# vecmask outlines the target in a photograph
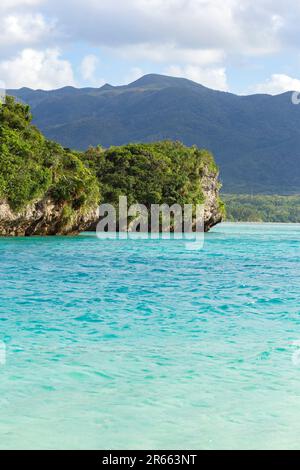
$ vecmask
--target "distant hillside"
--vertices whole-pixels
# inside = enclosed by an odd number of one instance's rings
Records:
[[[255,195],[223,195],[222,198],[226,205],[226,217],[228,221],[237,222],[261,222],[284,223],[300,223],[300,196]]]
[[[100,144],[105,147],[133,142],[146,142],[166,139],[179,140],[188,145],[196,144],[213,152],[221,169],[221,176],[225,192],[291,194],[300,192],[300,106],[292,105],[290,93],[274,96],[264,95],[240,96],[208,89],[189,80],[156,75],[148,75],[128,85],[116,87],[106,85],[98,89],[89,88],[79,89],[68,87],[52,91],[34,91],[30,89],[10,90],[9,93],[31,105],[35,122],[47,137],[58,141],[67,148],[85,149],[92,145]]]

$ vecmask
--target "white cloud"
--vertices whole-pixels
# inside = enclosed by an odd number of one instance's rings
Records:
[[[52,49],[56,46],[63,48],[67,45],[70,49],[80,41],[80,47],[99,47],[116,61],[122,59],[128,61],[128,70],[140,63],[142,68],[156,70],[169,69],[175,73],[181,70],[184,75],[211,86],[227,89],[225,68],[259,56],[295,50],[300,46],[300,2],[291,0],[198,0],[84,0],[0,0],[0,14],[1,18],[0,43],[2,61],[6,56],[11,63],[26,48],[37,50]],[[94,55],[88,55],[83,60],[79,72],[85,81],[93,83],[97,79]]]
[[[257,1],[249,0],[103,0],[43,0],[1,0],[0,10],[14,10],[16,14],[20,8],[37,9],[39,13],[43,13],[49,18],[57,18],[62,29],[75,40],[79,38],[99,45],[117,48],[130,45],[155,44],[158,49],[168,43],[174,44],[177,49],[216,49],[228,52],[237,51],[241,53],[263,53],[279,48],[283,39],[299,33],[300,4],[294,0],[261,0]]]
[[[282,37],[291,25],[297,25],[296,18],[300,18],[300,5],[295,4],[294,0],[286,0],[283,5],[282,0],[262,0],[254,2],[250,0],[125,0],[87,0],[83,2],[79,0],[66,0],[62,3],[57,0],[53,0],[48,5],[48,10],[53,16],[58,16],[70,35],[103,46],[122,49],[123,47],[147,44],[158,51],[168,43],[179,49],[216,49],[222,51],[246,54],[262,54],[278,50],[282,42]]]
[[[142,69],[138,67],[132,67],[129,72],[125,77],[125,79],[124,81],[126,84],[131,83],[135,81],[144,75],[144,73]]]
[[[152,43],[140,43],[142,44],[130,45],[125,45],[120,48],[115,49],[111,47],[108,49],[109,53],[115,53],[124,59],[129,60],[150,60],[159,63],[165,63],[167,62],[172,63],[183,62],[196,64],[202,66],[224,61],[225,55],[222,50],[214,49],[181,48],[176,46],[175,44],[168,43],[159,45],[154,47]]]
[[[38,14],[26,14],[22,15],[18,14],[13,14],[6,16],[2,19],[2,27],[0,33],[0,48],[9,47],[15,44],[19,44],[23,45],[36,43],[50,34],[54,26],[53,22],[46,21],[43,15],[36,13]]]
[[[43,0],[1,0],[0,9],[2,10],[11,9],[17,7],[28,6],[32,6],[37,5],[43,3]]]
[[[100,47],[117,61],[120,57],[128,62],[128,69],[138,62],[149,69],[149,63],[159,64],[166,70],[176,66],[184,75],[211,86],[227,89],[227,85],[225,69],[228,61],[238,64],[243,59],[280,52],[287,44],[292,48],[296,45],[295,37],[300,41],[300,35],[298,26],[300,18],[300,6],[292,0],[262,0],[254,2],[250,0],[125,0],[87,0],[83,2],[79,0],[47,0],[47,13],[49,17],[57,17],[61,28],[71,41],[81,40],[87,44]]]
[[[11,59],[0,62],[0,74],[1,78],[6,84],[7,88],[17,88],[25,86],[36,89],[38,88],[49,89],[58,88],[67,85],[74,85],[75,83],[71,64],[66,60],[60,59],[60,53],[58,49],[49,49],[42,51],[31,49],[25,49],[18,55]]]
[[[226,72],[225,68],[221,67],[211,68],[207,67],[207,68],[198,67],[193,65],[182,66],[174,65],[167,68],[164,72],[168,75],[187,78],[210,88],[226,91],[228,91],[228,86],[227,81]]]
[[[300,91],[300,80],[289,76],[284,74],[274,74],[263,83],[256,85],[252,90],[253,92],[260,93],[264,93],[274,95],[290,91]]]
[[[84,80],[90,80],[94,81],[96,68],[99,61],[97,57],[91,54],[84,57],[81,63],[81,73]]]
[[[228,43],[235,44],[234,38],[238,38],[239,31],[233,15],[233,10],[236,0],[128,0],[101,0],[101,2],[94,0],[88,0],[84,3],[80,0],[65,0],[64,9],[60,8],[60,16],[62,20],[68,27],[68,31],[75,36],[80,37],[98,44],[113,47],[120,47],[137,44],[152,44],[158,47],[167,43],[171,43],[180,48],[199,48],[204,49],[219,48]],[[52,12],[57,11],[57,2],[54,0]],[[86,21],[81,21],[84,15]],[[88,10],[88,19],[86,14]]]

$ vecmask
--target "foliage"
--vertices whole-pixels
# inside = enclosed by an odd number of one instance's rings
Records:
[[[101,148],[90,148],[83,156],[84,160],[95,172],[100,182],[103,200],[117,205],[119,196],[127,195],[129,204],[142,203],[146,205],[166,203],[170,205],[176,203],[181,205],[186,204],[195,204],[203,202],[203,194],[201,184],[201,177],[208,168],[214,175],[218,171],[210,154],[204,150],[200,150],[196,147],[189,148],[178,142],[164,141],[150,144],[131,144],[120,147],[111,147],[105,151]]]
[[[229,221],[269,222],[294,223],[300,223],[300,196],[283,196],[273,195],[275,196],[257,195],[253,196],[249,195],[222,195],[222,198],[226,205],[227,219]]]
[[[0,197],[7,199],[13,209],[18,210],[30,202],[42,197],[47,194],[59,203],[68,204],[74,209],[84,210],[89,206],[99,202],[99,191],[96,179],[84,165],[76,153],[64,150],[60,145],[45,139],[41,133],[31,124],[31,114],[28,106],[16,102],[13,98],[8,96],[5,104],[0,105]]]

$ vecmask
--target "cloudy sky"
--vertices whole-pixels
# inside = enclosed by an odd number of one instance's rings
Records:
[[[158,73],[189,78],[212,88],[243,94],[265,92],[274,94],[289,90],[300,90],[300,2],[292,0],[199,0],[0,0],[0,78],[8,88],[28,87],[50,89],[67,85],[80,86],[100,86],[106,82],[116,85],[128,83],[147,73]]]

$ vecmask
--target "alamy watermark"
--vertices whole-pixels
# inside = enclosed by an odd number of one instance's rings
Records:
[[[182,206],[174,203],[171,207],[167,204],[152,204],[148,207],[143,204],[134,204],[128,207],[127,196],[119,196],[119,204],[117,208],[111,204],[102,204],[99,208],[99,216],[100,220],[96,229],[97,237],[101,239],[153,239],[176,239],[185,241],[185,247],[189,250],[198,250],[203,248],[204,244],[204,233],[205,229],[204,218],[205,213],[203,204],[185,204]]]

